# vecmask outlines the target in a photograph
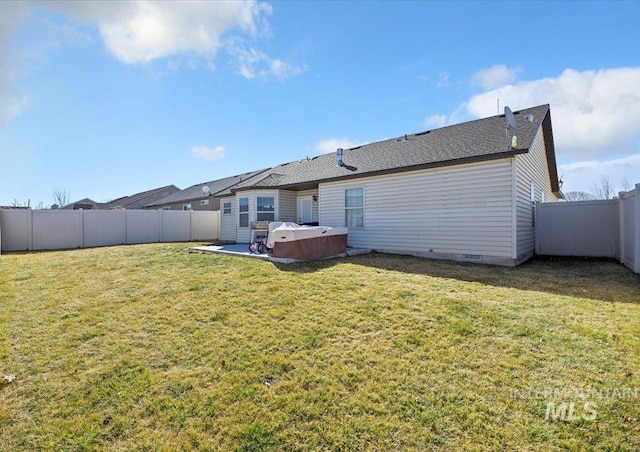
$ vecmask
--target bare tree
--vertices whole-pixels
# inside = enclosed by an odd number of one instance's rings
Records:
[[[627,177],[625,176],[622,181],[622,186],[624,191],[627,192],[631,190],[632,188],[632,186]]]
[[[53,191],[54,203],[61,207],[65,206],[70,203],[70,196],[66,189],[56,188]]]
[[[567,201],[582,201],[593,200],[596,198],[592,194],[587,192],[581,191],[572,191],[564,194]]]
[[[21,202],[17,201],[18,200],[14,198],[14,200],[12,204],[12,207],[17,208],[30,208],[30,199],[25,202]]]
[[[599,184],[594,184],[593,189],[592,187],[593,193],[596,199],[602,199],[606,200],[609,199],[613,199],[615,195],[615,191],[613,186],[610,181],[608,176],[603,176]]]

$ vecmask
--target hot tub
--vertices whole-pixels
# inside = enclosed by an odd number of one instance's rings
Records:
[[[267,246],[272,249],[272,257],[289,258],[301,260],[316,259],[337,256],[346,252],[348,228],[335,228],[323,226],[303,226],[289,222],[274,222],[269,224],[269,230]]]

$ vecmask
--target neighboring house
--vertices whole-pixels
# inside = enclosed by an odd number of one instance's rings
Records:
[[[109,209],[143,209],[146,204],[153,202],[159,199],[180,191],[180,189],[174,185],[165,186],[123,197],[104,203],[99,203],[87,198],[74,202],[62,207],[62,209],[71,209],[76,210],[81,209],[85,210],[100,209],[104,210]]]
[[[555,201],[561,197],[556,165],[550,110],[548,104],[514,112],[517,124],[515,132],[508,130],[505,115],[500,115],[343,150],[342,165],[337,164],[339,153],[327,154],[274,167],[216,194],[221,204],[221,240],[248,243],[251,235],[250,224],[256,220],[280,220],[348,228],[348,246],[373,249],[382,252],[416,255],[426,257],[510,265],[521,263],[533,255],[535,218],[533,201]],[[517,135],[517,143],[512,147],[512,136]]]
[[[72,210],[79,210],[81,209],[86,210],[99,209],[98,205],[100,204],[88,198],[83,199],[79,200],[61,207],[59,209]]]
[[[220,210],[220,200],[214,195],[265,171],[264,169],[239,175],[197,184],[149,203],[144,207],[148,209],[177,210]],[[205,185],[207,189],[203,191]]]

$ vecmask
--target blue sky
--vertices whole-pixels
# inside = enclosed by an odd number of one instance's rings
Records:
[[[339,2],[165,2],[147,1],[119,2],[6,2],[0,2],[0,206],[30,200],[32,205],[53,203],[53,190],[65,189],[73,200],[88,197],[98,202],[169,184],[183,187],[350,146],[496,114],[498,101],[515,109],[550,103],[560,175],[564,176],[564,191],[589,190],[605,175],[619,191],[640,181],[640,2],[461,2]]]

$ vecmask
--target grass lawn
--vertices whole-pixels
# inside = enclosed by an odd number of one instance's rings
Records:
[[[15,381],[0,386],[0,450],[437,450],[640,450],[640,277],[617,263],[571,259],[537,259],[515,269],[443,262],[380,254],[283,266],[262,261],[189,252],[189,244],[157,244],[0,256],[0,375],[15,374]]]

